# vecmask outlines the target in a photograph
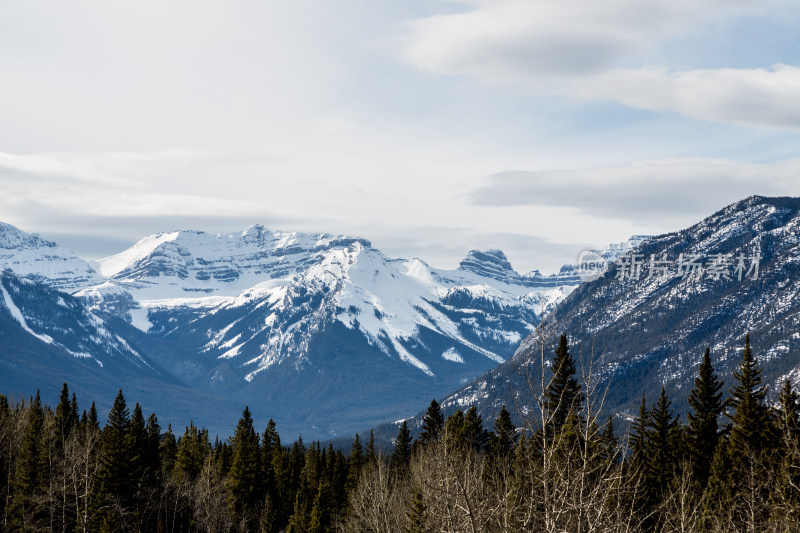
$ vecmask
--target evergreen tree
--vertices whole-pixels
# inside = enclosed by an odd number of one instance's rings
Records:
[[[363,448],[358,434],[356,434],[352,445],[349,460],[346,487],[348,491],[352,491],[357,487],[360,475],[364,462]]]
[[[131,421],[127,435],[128,442],[127,446],[131,454],[129,460],[132,489],[137,492],[144,487],[145,481],[145,473],[147,466],[146,462],[149,449],[148,437],[145,419],[140,405],[136,403],[131,417]]]
[[[408,524],[405,529],[405,533],[425,533],[430,530],[427,526],[427,521],[426,517],[427,513],[427,507],[424,502],[422,494],[419,490],[415,490],[409,511],[407,516],[408,520]]]
[[[646,460],[645,453],[647,444],[648,430],[650,423],[650,417],[646,403],[645,395],[643,393],[639,411],[639,415],[634,421],[631,428],[631,446],[634,463],[640,467],[644,465]]]
[[[261,440],[261,466],[263,470],[263,490],[272,503],[273,508],[278,506],[278,494],[276,486],[273,462],[277,450],[280,446],[280,438],[276,429],[276,424],[273,419],[269,419]]]
[[[741,362],[733,374],[736,384],[730,391],[729,404],[733,411],[725,414],[731,420],[730,429],[729,452],[734,462],[740,464],[753,454],[761,451],[768,445],[770,438],[770,413],[765,401],[768,388],[762,385],[761,371],[750,347],[749,333],[745,338],[745,345]]]
[[[671,402],[662,386],[659,398],[650,413],[649,430],[644,453],[647,459],[645,473],[646,487],[650,490],[659,495],[665,494],[671,481],[674,477],[678,462],[677,450],[680,432],[678,417],[673,416],[671,409]]]
[[[92,429],[96,430],[100,430],[99,420],[95,404],[96,403],[92,402],[87,419],[87,422]]]
[[[511,419],[510,414],[504,404],[494,422],[494,434],[492,440],[492,451],[494,456],[500,458],[509,458],[514,447],[516,439],[516,431]]]
[[[115,531],[121,529],[122,524],[121,510],[128,506],[132,495],[131,451],[129,438],[130,416],[122,390],[119,390],[102,433],[98,475],[99,489],[96,496],[97,501],[98,517],[101,521],[101,527],[103,531]]]
[[[618,458],[618,452],[619,442],[615,434],[615,430],[612,416],[609,415],[607,422],[600,436],[599,441],[600,456],[603,461],[610,462],[616,462]]]
[[[328,480],[324,480],[320,482],[318,490],[313,503],[309,521],[308,533],[323,533],[331,530],[332,518],[334,512],[333,503],[333,496],[331,486]]]
[[[177,453],[177,442],[170,423],[167,430],[162,437],[159,446],[159,450],[158,452],[161,471],[165,477],[173,472],[175,468]]]
[[[719,436],[718,418],[724,407],[721,390],[723,383],[718,380],[710,360],[710,350],[706,348],[703,359],[700,365],[688,401],[690,408],[688,415],[688,439],[687,443],[695,480],[704,488],[707,482],[714,453],[717,447]]]
[[[708,482],[703,497],[703,524],[706,530],[710,530],[710,522],[720,511],[733,506],[733,487],[731,481],[731,464],[728,449],[728,437],[723,433],[719,439],[711,463]]]
[[[229,507],[234,517],[248,519],[250,514],[255,511],[263,496],[261,473],[261,462],[259,446],[259,438],[253,427],[253,421],[249,408],[245,407],[231,442],[233,455],[227,486],[229,493]]]
[[[63,447],[67,439],[71,434],[78,422],[77,405],[74,396],[71,401],[67,383],[65,382],[62,388],[55,415],[55,444],[57,453],[63,452]]]
[[[797,442],[800,437],[800,395],[792,386],[791,382],[787,379],[782,386],[778,399],[778,414],[777,412],[778,425],[782,435],[785,444],[790,445]]]
[[[364,465],[373,465],[377,464],[378,458],[378,454],[375,446],[374,431],[370,429],[370,434],[367,446],[367,448],[364,460]]]
[[[559,433],[571,413],[576,412],[583,401],[583,397],[580,386],[575,378],[576,372],[574,361],[570,353],[566,334],[562,334],[551,367],[553,376],[545,392],[544,406],[550,420],[549,438]]]
[[[407,425],[406,421],[403,421],[397,436],[394,442],[394,450],[391,457],[391,465],[395,472],[404,472],[408,465],[411,457],[412,437]]]
[[[419,440],[421,444],[427,444],[431,442],[435,442],[439,440],[444,427],[444,418],[440,406],[434,397],[422,420],[422,431]]]
[[[22,530],[33,530],[44,527],[47,510],[42,508],[37,504],[43,494],[46,481],[48,477],[46,451],[44,447],[44,433],[45,411],[42,405],[39,390],[27,410],[27,417],[19,450],[16,459],[16,470],[13,480],[14,497],[11,506],[11,514],[15,519],[17,527]]]

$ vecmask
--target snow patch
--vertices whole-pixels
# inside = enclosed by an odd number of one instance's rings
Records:
[[[456,349],[452,347],[442,353],[442,358],[449,361],[463,364],[464,361],[460,354],[455,350]]]

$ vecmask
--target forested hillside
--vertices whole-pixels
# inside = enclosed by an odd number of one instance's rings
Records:
[[[747,338],[733,382],[725,388],[715,373],[708,352],[703,356],[689,399],[689,419],[681,421],[664,389],[658,398],[643,398],[639,415],[625,434],[615,431],[614,420],[597,420],[604,392],[579,380],[565,334],[551,359],[542,349],[539,363],[547,372],[532,372],[528,384],[539,401],[516,428],[505,406],[489,431],[474,407],[445,418],[434,399],[424,417],[422,435],[415,441],[404,421],[388,457],[377,452],[372,438],[355,437],[349,455],[318,442],[283,444],[273,421],[259,434],[246,408],[230,440],[212,442],[207,431],[191,423],[180,433],[160,427],[155,413],[146,418],[138,403],[130,410],[121,390],[102,428],[94,405],[80,412],[78,401],[65,384],[55,410],[41,403],[39,396],[14,405],[0,396],[0,484],[3,531],[378,531],[675,531],[794,531],[800,526],[800,404],[797,393],[787,380],[780,391],[770,391],[761,383],[761,370]]]

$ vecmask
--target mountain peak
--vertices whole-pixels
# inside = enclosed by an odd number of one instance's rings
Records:
[[[467,255],[460,263],[459,270],[469,271],[482,276],[488,277],[502,281],[507,279],[519,277],[512,267],[506,256],[501,250],[494,249],[484,251],[476,250],[471,250]]]
[[[44,239],[38,235],[25,232],[10,224],[0,222],[0,248],[9,249],[36,248],[46,247],[51,248],[56,247],[55,243]]]

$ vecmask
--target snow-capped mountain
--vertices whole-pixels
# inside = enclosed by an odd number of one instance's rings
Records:
[[[419,259],[388,258],[364,239],[342,236],[272,232],[259,225],[228,235],[184,230],[145,237],[129,249],[98,262],[92,278],[54,286],[69,290],[95,314],[116,325],[128,338],[151,339],[157,349],[144,350],[155,364],[192,387],[265,408],[265,415],[285,419],[293,430],[329,435],[363,428],[380,420],[405,415],[435,395],[442,395],[507,359],[544,313],[570,294],[581,281],[572,264],[557,274],[545,277],[536,271],[520,276],[500,251],[471,251],[456,270],[435,269]],[[51,280],[29,265],[4,265],[34,279]],[[599,252],[614,257],[640,242],[635,239]],[[40,248],[56,246],[17,230],[22,240],[42,243]]]
[[[118,389],[123,388],[129,396],[149,411],[156,410],[163,422],[181,424],[198,414],[205,424],[214,431],[227,431],[230,418],[237,416],[240,406],[223,398],[215,397],[207,392],[187,387],[147,356],[148,351],[156,352],[164,348],[148,342],[143,334],[125,335],[112,325],[91,313],[79,299],[40,283],[17,277],[10,270],[0,271],[0,391],[13,399],[29,396],[40,390],[44,400],[55,404],[62,384],[66,380],[85,408],[92,401],[96,401],[101,414],[109,408]]]
[[[105,279],[86,261],[79,258],[71,251],[37,235],[24,232],[11,225],[0,222],[0,269],[10,269],[19,277],[41,282],[65,292],[73,292],[81,288],[102,283]]]
[[[774,391],[786,377],[800,384],[800,199],[752,197],[727,207],[686,230],[651,238],[615,262],[602,277],[580,286],[544,320],[552,344],[563,331],[570,337],[573,356],[594,359],[594,377],[601,392],[607,386],[605,409],[614,414],[635,413],[643,392],[653,401],[662,383],[676,399],[675,408],[682,411],[705,347],[710,347],[714,365],[730,387],[732,370],[740,359],[745,333],[750,332],[752,346],[764,369],[764,378]],[[490,418],[503,403],[511,405],[515,395],[523,404],[532,401],[527,387],[520,381],[518,369],[537,357],[537,335],[531,335],[523,341],[515,357],[445,399],[446,406],[475,404]]]

